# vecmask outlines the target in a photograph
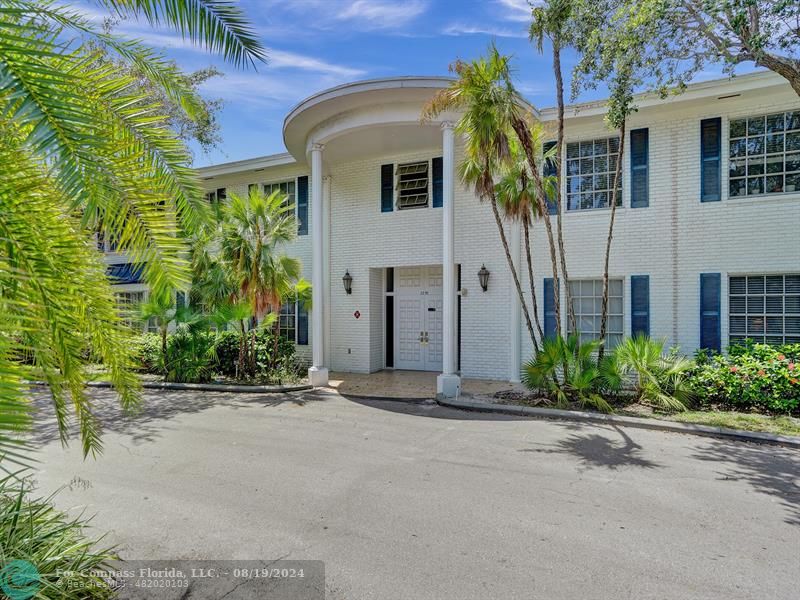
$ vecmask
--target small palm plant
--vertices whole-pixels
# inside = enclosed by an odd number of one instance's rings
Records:
[[[637,398],[641,402],[666,411],[684,411],[693,398],[692,392],[687,380],[687,373],[694,363],[684,357],[664,352],[664,341],[654,340],[642,334],[628,339],[616,347],[611,357],[617,371],[622,378],[630,377],[634,379]]]
[[[176,302],[174,297],[170,290],[155,290],[149,295],[148,300],[139,305],[139,317],[145,323],[153,319],[158,327],[161,340],[161,356],[162,362],[165,361],[167,350],[167,337],[170,323],[176,318]]]
[[[578,335],[574,334],[566,338],[559,336],[548,337],[544,340],[540,351],[523,367],[522,382],[527,388],[546,392],[559,407],[567,407],[570,402],[579,402],[581,406],[591,406],[603,412],[612,412],[612,407],[600,394],[601,390],[611,388],[614,384],[613,379],[605,376],[605,369],[598,366],[595,356],[599,348],[600,341],[580,342]]]

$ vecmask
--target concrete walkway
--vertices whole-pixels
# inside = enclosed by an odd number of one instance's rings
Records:
[[[343,395],[351,396],[414,399],[433,399],[436,395],[436,380],[438,373],[419,371],[386,370],[367,374],[331,372],[329,386]],[[462,393],[466,396],[491,396],[500,391],[514,389],[522,390],[521,385],[508,382],[476,379],[462,379]]]
[[[90,391],[106,430],[104,456],[83,462],[77,443],[65,451],[59,444],[46,396],[38,396],[41,423],[34,439],[43,447],[38,478],[42,494],[66,486],[56,498],[59,506],[95,514],[94,527],[119,545],[124,558],[316,559],[326,561],[327,598],[369,600],[613,599],[796,600],[800,563],[800,454],[781,448],[602,425],[540,421],[511,416],[461,412],[429,403],[348,399],[332,392],[262,395],[147,391],[146,410],[134,419],[120,415],[110,391]]]

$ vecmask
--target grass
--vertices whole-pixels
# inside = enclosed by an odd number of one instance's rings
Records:
[[[657,418],[684,423],[689,423],[749,431],[769,433],[792,436],[800,436],[800,419],[788,416],[775,416],[729,411],[687,411],[668,415],[657,415]]]

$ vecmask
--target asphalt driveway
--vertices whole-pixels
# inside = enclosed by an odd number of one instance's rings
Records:
[[[106,426],[104,456],[83,462],[77,442],[65,450],[60,446],[45,397],[36,439],[43,447],[38,478],[43,493],[63,487],[56,499],[62,508],[87,508],[98,531],[110,531],[108,540],[119,544],[123,558],[314,559],[325,561],[329,599],[649,599],[797,599],[800,576],[800,455],[780,448],[650,431],[466,413],[430,405],[345,398],[331,393],[304,393],[279,396],[148,391],[145,412],[133,418],[120,415],[109,391],[95,390],[96,404]]]

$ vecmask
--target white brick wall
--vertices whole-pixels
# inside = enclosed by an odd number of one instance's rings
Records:
[[[629,155],[624,156],[623,207],[618,208],[609,275],[625,279],[625,333],[630,333],[630,275],[649,274],[651,333],[690,354],[699,344],[699,275],[704,272],[722,273],[722,341],[727,344],[727,276],[733,273],[800,272],[800,194],[728,199],[727,194],[727,127],[729,118],[800,108],[797,97],[787,88],[766,98],[744,95],[740,98],[678,102],[643,109],[631,117],[628,128],[649,127],[649,207],[630,209]],[[380,165],[440,157],[440,146],[407,153],[377,156],[329,166],[331,211],[330,234],[330,368],[341,371],[370,372],[384,367],[383,268],[437,264],[441,261],[441,210],[432,208],[380,213]],[[511,279],[490,207],[457,183],[455,197],[455,259],[462,267],[461,370],[466,377],[509,379],[510,335],[521,336],[523,362],[530,356],[531,346],[523,318],[519,332],[510,332]],[[571,278],[601,277],[609,210],[569,212],[562,218]],[[719,116],[723,118],[722,202],[700,203],[700,119]],[[223,186],[244,192],[248,183],[276,181],[307,174],[307,168],[290,164],[244,175],[220,176],[206,182],[209,189]],[[538,223],[532,231],[537,293],[542,316],[542,278],[551,276],[549,251],[544,227]],[[567,120],[566,140],[575,141],[610,135],[601,117],[578,116]],[[311,239],[304,235],[286,250],[303,261],[305,276],[310,279]],[[476,275],[483,263],[492,272],[487,293],[481,291]],[[353,295],[346,295],[340,279],[348,269],[353,278]],[[521,279],[524,291],[529,289],[522,251]],[[457,145],[457,163],[462,156]],[[310,346],[299,351],[309,354]]]

